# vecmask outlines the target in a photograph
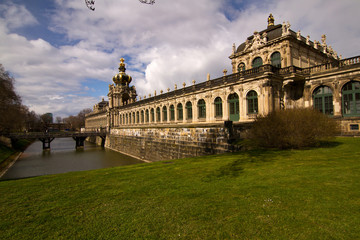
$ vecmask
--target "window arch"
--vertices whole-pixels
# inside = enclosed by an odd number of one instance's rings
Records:
[[[263,62],[261,57],[256,57],[252,62],[252,68],[254,68],[259,67],[263,65]]]
[[[239,62],[238,68],[238,72],[245,71],[245,64],[246,63],[242,62],[240,64]]]
[[[144,123],[144,110],[141,110],[141,123]]]
[[[151,108],[150,112],[151,114],[151,122],[155,122],[155,117],[154,108]]]
[[[204,100],[202,99],[201,98],[198,102],[197,107],[198,105],[198,118],[206,118],[206,104]]]
[[[342,89],[342,102],[343,114],[347,116],[359,116],[360,114],[360,82],[355,81],[351,81],[344,85]]]
[[[321,87],[316,88],[313,93],[313,98],[314,108],[325,114],[332,115],[333,115],[333,99],[332,90],[327,86],[319,86]]]
[[[192,118],[192,104],[189,100],[186,104],[186,114],[187,120],[191,120]]]
[[[140,115],[138,110],[136,113],[136,123],[139,123],[140,121]]]
[[[135,124],[136,123],[135,112],[133,112],[132,115],[133,115],[132,119],[132,123]]]
[[[181,103],[180,102],[177,106],[177,114],[178,112],[177,116],[177,120],[183,120],[183,107]]]
[[[252,90],[248,92],[246,97],[248,110],[248,114],[257,114],[258,112],[258,97],[256,91]]]
[[[240,116],[239,111],[239,96],[235,93],[228,95],[229,112],[229,120],[232,121],[238,121]]]
[[[149,111],[147,108],[145,113],[146,117],[145,115],[145,120],[148,124],[149,120]]]
[[[161,114],[160,107],[157,107],[156,110],[156,121],[159,122],[161,121]]]
[[[216,97],[214,101],[215,109],[215,117],[221,117],[223,116],[222,105],[222,101],[221,97]]]
[[[281,54],[278,52],[274,52],[271,56],[271,65],[277,67],[277,68],[281,68]]]
[[[174,121],[175,119],[175,112],[174,105],[171,105],[170,108],[170,121]]]
[[[163,121],[166,122],[167,120],[167,107],[165,106],[164,105],[162,110],[163,114]]]

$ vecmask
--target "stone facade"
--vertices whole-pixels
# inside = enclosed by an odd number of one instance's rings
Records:
[[[210,143],[218,145],[209,152],[223,152],[229,149],[230,132],[224,130],[224,121],[232,121],[237,126],[253,121],[257,115],[265,115],[272,111],[286,108],[303,107],[313,107],[326,114],[339,120],[342,125],[342,134],[359,135],[360,113],[360,56],[341,60],[331,46],[326,45],[326,35],[322,36],[321,42],[311,41],[309,36],[304,37],[298,32],[291,31],[289,23],[274,25],[273,17],[269,16],[268,27],[260,32],[256,32],[236,48],[234,43],[231,59],[232,73],[228,75],[226,69],[222,77],[215,79],[208,77],[207,81],[189,86],[175,87],[175,91],[162,92],[137,100],[136,88],[129,85],[132,78],[125,73],[125,65],[122,58],[118,74],[113,77],[114,84],[109,86],[109,105],[100,109],[94,107],[94,112],[86,116],[86,129],[98,129],[105,126],[110,130],[106,146],[127,153],[132,153],[137,157],[147,159],[148,152],[157,159],[174,158],[204,154],[210,150],[204,145]],[[210,133],[206,138],[192,134],[203,130]],[[184,139],[190,131],[192,138]],[[166,146],[166,151],[161,150],[162,146]],[[217,139],[222,139],[221,145]]]

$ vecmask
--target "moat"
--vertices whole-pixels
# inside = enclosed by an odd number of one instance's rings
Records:
[[[86,141],[83,149],[74,149],[74,140],[71,138],[56,138],[51,144],[51,150],[42,151],[42,142],[37,141],[30,145],[16,162],[1,179],[15,179],[39,176],[43,175],[56,174],[77,171],[82,171],[128,165],[142,163],[142,161],[119,153],[111,150],[106,149]]]

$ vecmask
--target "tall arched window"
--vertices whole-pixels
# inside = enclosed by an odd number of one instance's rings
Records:
[[[148,124],[149,120],[149,111],[147,108],[145,114],[146,121]]]
[[[139,111],[137,111],[136,114],[136,122],[139,123],[140,122],[140,118]]]
[[[343,114],[347,116],[360,116],[360,82],[355,81],[351,81],[344,85],[342,89],[342,102]]]
[[[192,104],[189,100],[186,104],[186,118],[187,120],[191,120],[192,118]]]
[[[252,68],[254,68],[259,67],[263,65],[263,62],[261,57],[256,57],[252,62]]]
[[[136,122],[135,118],[136,120],[135,116],[135,112],[133,112],[133,114],[131,115],[133,115],[132,119],[132,123],[135,124]]]
[[[174,105],[171,105],[170,108],[170,121],[174,121],[175,119],[175,112]]]
[[[258,112],[258,99],[256,91],[252,90],[250,91],[249,91],[246,97],[247,100],[248,114],[257,114]]]
[[[229,120],[232,121],[238,121],[239,119],[239,96],[235,93],[231,94],[230,94],[228,98],[229,110]]]
[[[156,121],[159,122],[161,121],[161,114],[160,107],[157,107],[156,112]]]
[[[276,67],[281,68],[281,54],[278,52],[274,52],[271,56],[271,65]]]
[[[180,102],[177,106],[177,111],[178,115],[177,116],[177,120],[183,120],[183,107],[181,103]]]
[[[214,102],[215,108],[215,117],[219,118],[223,116],[222,105],[222,99],[220,97],[216,97]]]
[[[333,115],[333,98],[332,91],[329,87],[325,86],[320,86],[314,90],[313,95],[314,108],[325,114],[332,115]]]
[[[206,104],[204,100],[202,99],[201,98],[198,102],[198,118],[206,118]]]
[[[151,112],[151,122],[155,122],[155,117],[154,108],[152,108],[150,112]]]
[[[164,105],[162,110],[163,114],[163,122],[166,122],[167,120],[167,107],[165,106]]]
[[[238,72],[245,71],[245,63],[241,62],[238,66]]]
[[[141,110],[141,123],[144,123],[144,110]]]

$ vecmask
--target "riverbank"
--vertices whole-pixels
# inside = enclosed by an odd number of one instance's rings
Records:
[[[0,143],[0,178],[4,175],[9,168],[16,162],[21,155],[22,153],[33,141],[25,140],[19,140],[13,148],[11,148]]]
[[[0,229],[4,239],[207,239],[357,239],[360,235],[359,221],[360,191],[360,138],[339,138],[335,141],[319,149],[276,151],[245,151],[239,153],[192,158],[111,168],[84,172],[77,172],[9,181],[0,181],[1,202],[0,207]]]

